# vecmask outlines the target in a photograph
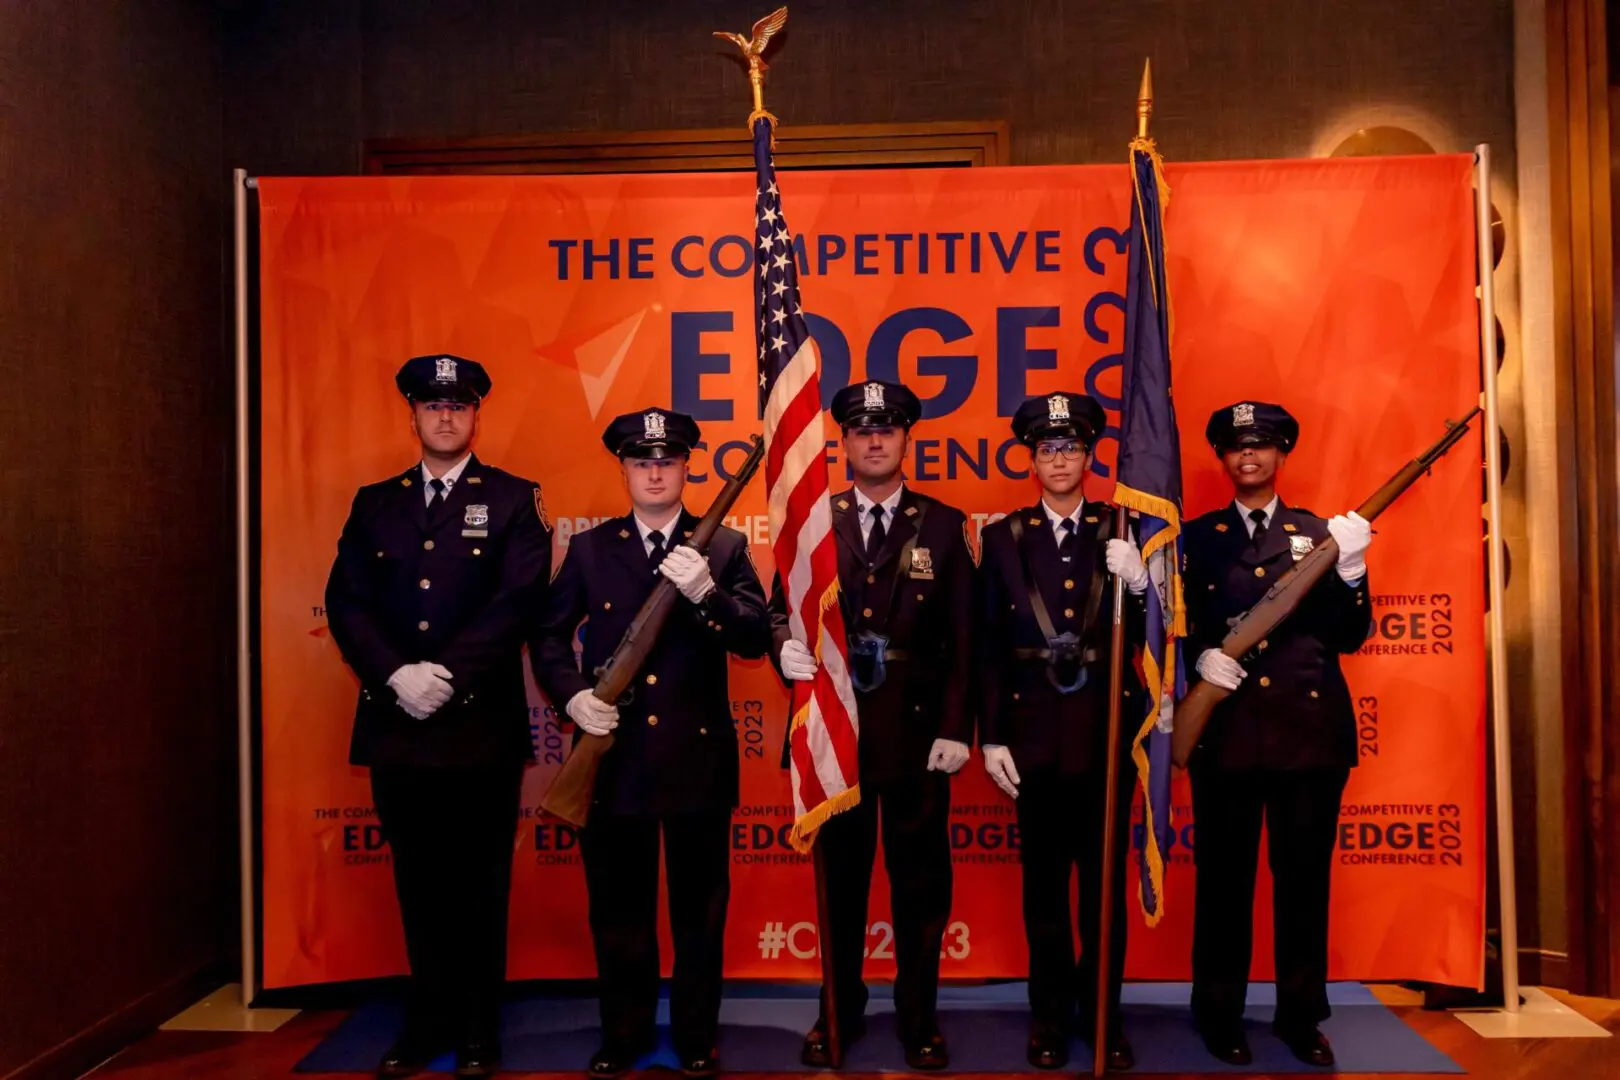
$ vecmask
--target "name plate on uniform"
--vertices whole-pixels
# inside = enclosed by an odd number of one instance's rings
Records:
[[[489,534],[488,529],[463,529],[460,534],[465,538],[487,538]]]
[[[910,560],[909,577],[913,579],[930,580],[934,579],[934,572],[930,549],[923,547],[912,548]]]

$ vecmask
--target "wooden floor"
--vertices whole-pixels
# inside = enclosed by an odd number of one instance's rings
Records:
[[[344,1018],[342,1011],[305,1012],[272,1035],[199,1032],[159,1032],[93,1071],[94,1080],[272,1080],[297,1076],[307,1080],[352,1080],[356,1074],[293,1074],[292,1067]],[[1410,1025],[1475,1077],[1499,1080],[1620,1080],[1620,1039],[1483,1040],[1449,1014],[1427,1012],[1408,1003],[1416,998],[1399,989],[1376,987],[1376,994]],[[1620,1036],[1620,1002],[1578,998],[1558,993],[1557,997]],[[512,1077],[566,1077],[577,1080],[580,1074],[502,1073]],[[760,1074],[726,1074],[732,1080],[761,1080]]]

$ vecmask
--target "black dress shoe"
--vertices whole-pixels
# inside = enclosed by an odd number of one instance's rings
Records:
[[[1244,1031],[1239,1024],[1200,1027],[1199,1033],[1209,1053],[1222,1063],[1233,1066],[1247,1066],[1253,1063],[1253,1055]]]
[[[826,1020],[823,1016],[815,1024],[805,1037],[801,1051],[801,1063],[811,1069],[829,1069],[834,1067],[831,1058],[831,1049]],[[865,1021],[863,1017],[844,1021],[840,1026],[842,1049],[847,1053],[848,1049],[865,1034]]]
[[[394,1043],[379,1062],[374,1074],[381,1080],[402,1080],[424,1070],[438,1055],[442,1048],[426,1040],[412,1037],[403,1037]]]
[[[711,1048],[696,1052],[683,1052],[679,1054],[681,1072],[687,1077],[700,1080],[717,1076],[720,1071],[720,1062],[717,1050]]]
[[[457,1050],[455,1076],[460,1080],[488,1080],[500,1071],[501,1052],[498,1042],[479,1040],[463,1043]]]
[[[939,1071],[949,1067],[949,1056],[947,1044],[943,1036],[936,1032],[924,1038],[906,1042],[905,1047],[905,1058],[908,1068],[917,1071]]]
[[[1315,1026],[1307,1028],[1296,1028],[1274,1029],[1276,1034],[1285,1044],[1296,1058],[1305,1064],[1325,1068],[1335,1066],[1335,1057],[1328,1039]]]
[[[1038,1069],[1049,1070],[1061,1069],[1068,1064],[1070,1040],[1064,1032],[1047,1029],[1037,1029],[1030,1034],[1027,1050],[1027,1059],[1030,1065]]]
[[[604,1042],[593,1056],[588,1067],[588,1075],[595,1080],[616,1080],[630,1072],[637,1061],[645,1051],[645,1047],[614,1041]]]
[[[1106,1056],[1106,1071],[1121,1072],[1132,1070],[1136,1063],[1132,1046],[1122,1032],[1109,1035]]]

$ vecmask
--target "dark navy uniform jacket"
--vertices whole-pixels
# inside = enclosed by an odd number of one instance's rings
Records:
[[[524,625],[550,575],[552,530],[544,520],[538,485],[482,463],[473,455],[430,524],[419,462],[401,475],[359,489],[345,525],[326,590],[327,619],[335,642],[361,684],[350,752],[350,763],[362,766],[484,766],[533,758],[522,659]],[[424,661],[438,662],[451,672],[455,696],[424,722],[404,713],[386,680],[402,665]]]
[[[655,815],[735,808],[739,792],[739,754],[729,695],[727,654],[756,658],[764,656],[771,640],[764,594],[742,533],[724,526],[714,533],[707,555],[716,587],[700,606],[681,597],[620,709],[614,744],[601,761],[593,810],[620,815]],[[560,717],[574,694],[596,685],[591,673],[608,660],[659,578],[650,564],[633,515],[625,515],[573,536],[529,642],[535,678]],[[694,514],[682,513],[673,540],[685,539],[699,522]],[[577,660],[573,641],[582,619],[583,656]]]
[[[1106,545],[1098,534],[1115,509],[1089,500],[1082,508],[1073,563],[1063,564],[1049,518],[1040,502],[984,527],[978,596],[979,646],[980,744],[1006,745],[1021,773],[1049,768],[1066,775],[1101,770],[1106,757],[1113,588],[1105,564]],[[1021,518],[1023,542],[1037,586],[1056,633],[1072,632],[1082,636],[1081,646],[1091,658],[1086,686],[1062,695],[1048,678],[1048,661],[1030,653],[1048,647],[1034,614],[1011,522]],[[1122,705],[1120,753],[1125,758],[1147,707],[1134,659],[1145,637],[1145,600],[1127,591],[1125,615],[1127,648]],[[1081,634],[1094,578],[1101,578],[1103,589],[1099,611],[1088,632]]]
[[[857,691],[860,775],[863,781],[881,782],[924,773],[934,740],[944,738],[971,744],[974,733],[972,686],[972,611],[974,567],[965,532],[966,516],[959,510],[905,486],[877,557],[868,564],[853,490],[831,496],[846,633],[869,630],[889,637],[889,649],[906,655],[886,661],[886,681],[870,692]],[[781,644],[790,636],[784,594],[779,579],[773,586],[771,609],[778,664]],[[901,556],[909,541],[914,554]]]
[[[1353,589],[1330,569],[1291,616],[1275,629],[1252,655],[1239,660],[1248,673],[1238,690],[1216,708],[1189,766],[1234,771],[1350,768],[1357,763],[1355,711],[1340,665],[1340,655],[1356,652],[1372,633],[1372,615],[1367,578]],[[1247,612],[1308,547],[1330,538],[1325,519],[1279,502],[1261,550],[1254,550],[1243,518],[1232,503],[1189,522],[1184,536],[1185,588],[1189,626],[1186,661],[1189,678],[1196,679],[1194,664],[1205,649],[1218,647],[1229,628],[1228,620]]]

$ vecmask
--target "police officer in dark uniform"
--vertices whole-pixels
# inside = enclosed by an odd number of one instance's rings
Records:
[[[422,458],[403,473],[359,490],[344,528],[325,594],[330,631],[361,686],[350,752],[351,764],[369,767],[376,811],[391,854],[411,973],[404,1032],[377,1068],[379,1077],[407,1077],[453,1045],[457,1048],[458,1077],[490,1077],[499,1066],[498,1005],[505,974],[508,897],[522,773],[532,749],[521,655],[524,621],[549,579],[552,533],[537,484],[482,463],[470,450],[491,381],[480,364],[457,356],[413,357],[398,372],[396,384],[409,403]]]
[[[1188,523],[1184,543],[1190,647],[1200,677],[1234,692],[1214,712],[1189,765],[1197,826],[1193,1012],[1210,1053],[1232,1065],[1253,1060],[1242,1024],[1252,945],[1251,919],[1259,843],[1264,820],[1274,887],[1277,1006],[1273,1028],[1302,1062],[1331,1067],[1334,1054],[1317,1025],[1331,1014],[1326,995],[1329,889],[1340,799],[1357,755],[1354,708],[1338,657],[1357,651],[1371,633],[1371,614],[1365,558],[1371,527],[1354,512],[1327,520],[1282,503],[1276,493],[1277,476],[1299,436],[1298,424],[1281,405],[1243,401],[1213,413],[1205,432],[1234,487],[1235,501]],[[1241,662],[1218,649],[1232,619],[1249,610],[1282,574],[1330,535],[1340,546],[1336,572],[1323,578],[1293,614]]]
[[[1032,1017],[1027,1059],[1037,1068],[1056,1069],[1066,1065],[1077,1011],[1082,1034],[1089,1042],[1095,1014],[1110,687],[1109,666],[1113,602],[1112,573],[1127,580],[1126,632],[1133,651],[1143,642],[1148,571],[1131,539],[1111,536],[1115,508],[1083,499],[1083,482],[1107,419],[1101,406],[1085,395],[1062,392],[1026,400],[1012,417],[1014,435],[1029,447],[1043,496],[1035,505],[1014,511],[983,529],[978,608],[978,656],[981,744],[988,774],[1015,802],[1020,833],[1024,921],[1030,956],[1029,991]],[[1129,849],[1130,733],[1121,731],[1110,952],[1108,1067],[1120,1071],[1134,1066],[1133,1050],[1119,1026],[1118,1010],[1126,947],[1125,858]],[[1125,667],[1124,716],[1139,717],[1143,691],[1133,662]],[[1079,919],[1070,903],[1071,879],[1079,869]],[[1076,927],[1083,948],[1077,966],[1073,943]]]
[[[845,456],[855,475],[855,488],[831,497],[852,682],[858,698],[860,803],[828,821],[817,834],[826,856],[830,942],[842,1038],[849,1045],[863,1034],[867,993],[861,972],[867,940],[867,910],[880,819],[891,897],[897,967],[895,1002],[899,1034],[911,1069],[946,1069],[949,1050],[937,1026],[936,1005],[942,939],[949,919],[953,877],[948,831],[951,776],[968,760],[973,733],[970,686],[973,567],[963,512],[912,490],[901,477],[911,428],[922,414],[917,396],[902,385],[872,380],[839,390],[830,410],[843,431]],[[811,679],[817,664],[808,646],[790,638],[780,581],[773,588],[772,609],[780,669],[788,679]],[[806,1036],[801,1057],[809,1068],[830,1066],[824,990],[823,1016]]]
[[[720,1069],[716,1046],[723,964],[723,936],[730,889],[730,820],[739,797],[739,753],[729,700],[727,656],[764,657],[772,641],[764,594],[742,533],[723,527],[713,535],[706,558],[684,542],[699,521],[681,505],[689,453],[701,436],[690,416],[653,408],[615,418],[602,435],[605,446],[620,458],[633,510],[574,536],[545,603],[530,649],[536,678],[549,700],[564,707],[581,731],[616,737],[601,763],[591,814],[580,836],[598,970],[603,1043],[588,1067],[593,1078],[621,1077],[653,1044],[660,972],[657,920],[660,832],[663,840],[675,958],[670,1007],[675,1048],[687,1076],[711,1076]],[[683,596],[627,696],[614,706],[592,695],[592,672],[608,660],[661,574],[675,583]],[[582,663],[575,659],[574,635],[584,619]]]

